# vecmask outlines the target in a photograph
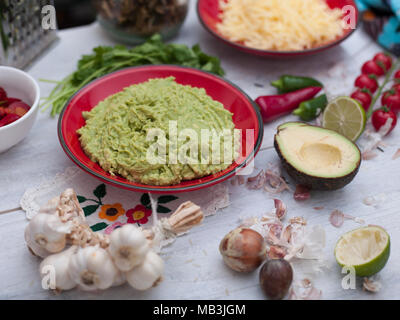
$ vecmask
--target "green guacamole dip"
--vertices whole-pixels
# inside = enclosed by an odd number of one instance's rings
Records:
[[[101,102],[89,112],[82,113],[87,123],[78,131],[82,148],[92,161],[97,162],[105,170],[114,175],[118,174],[128,180],[149,185],[172,185],[177,184],[184,180],[189,180],[202,177],[222,171],[231,165],[237,156],[238,146],[237,134],[232,119],[232,114],[219,103],[206,94],[204,89],[178,84],[173,77],[159,79],[152,79],[146,82],[128,87],[122,91],[107,98]],[[179,136],[188,129],[194,131],[199,138],[192,150],[197,150],[197,154],[184,151],[183,146],[192,146],[192,139]],[[149,157],[149,149],[155,142],[166,143],[165,152],[158,151],[154,152],[154,156]],[[212,130],[211,135],[216,133],[221,136],[217,143],[212,143],[212,139],[201,139],[204,129]],[[161,129],[165,134],[165,139],[157,138],[149,140],[148,133],[156,128]],[[181,152],[186,155],[186,161],[181,161],[176,155]],[[214,150],[220,150],[217,161],[211,155]],[[175,125],[176,131],[170,131],[171,123]],[[225,147],[230,145],[231,151]]]

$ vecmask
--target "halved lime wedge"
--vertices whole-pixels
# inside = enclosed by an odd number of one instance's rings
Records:
[[[342,235],[336,245],[334,254],[338,264],[343,267],[346,266],[355,268],[356,275],[366,277],[371,276],[379,272],[384,267],[388,260],[390,253],[390,238],[387,232],[383,228],[376,226],[367,226],[349,232]]]
[[[356,141],[363,132],[364,131],[367,119],[364,109],[359,102],[349,97],[343,96],[335,99],[328,104],[323,115],[323,127],[329,129],[333,130],[345,136],[352,141]]]

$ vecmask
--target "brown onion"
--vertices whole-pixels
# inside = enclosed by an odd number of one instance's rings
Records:
[[[245,228],[238,228],[233,230],[224,237],[220,244],[219,249],[225,263],[232,269],[239,272],[251,272],[258,268],[266,258],[266,247],[264,239],[259,233],[251,229]]]

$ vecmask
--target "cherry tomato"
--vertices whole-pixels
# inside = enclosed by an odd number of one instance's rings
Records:
[[[383,67],[383,68],[386,72],[391,68],[392,64],[392,58],[387,54],[382,52],[377,54],[376,54],[373,59],[379,66]]]
[[[394,79],[400,79],[400,70],[397,70],[394,74],[393,78],[394,76]]]
[[[360,102],[360,103],[366,111],[369,109],[372,99],[371,95],[367,89],[362,89],[354,92],[351,96],[351,98],[352,98]]]
[[[355,81],[355,86],[361,89],[368,89],[371,93],[375,93],[375,92],[378,88],[378,84],[374,76],[372,75],[361,74]]]
[[[400,95],[396,93],[394,89],[387,91],[382,95],[381,101],[382,105],[386,106],[391,110],[396,113],[400,112]]]
[[[0,88],[0,101],[4,101],[7,100],[7,94],[5,90],[1,87]]]
[[[385,125],[388,120],[388,119],[392,119],[392,122],[391,127],[387,134],[388,134],[393,130],[397,123],[397,118],[396,114],[392,111],[384,107],[382,108],[374,111],[372,115],[372,123],[376,131],[379,131],[381,127]]]
[[[365,62],[361,70],[362,70],[362,74],[370,75],[372,74],[377,76],[381,76],[384,75],[385,71],[379,64],[374,61],[370,60],[370,61]]]
[[[396,83],[392,86],[391,90],[394,90],[396,94],[400,94],[400,83]]]

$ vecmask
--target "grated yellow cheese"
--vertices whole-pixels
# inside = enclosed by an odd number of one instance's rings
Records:
[[[220,0],[220,8],[222,12],[220,15],[221,22],[217,26],[218,31],[225,37],[232,41],[241,43],[249,47],[265,50],[294,51],[308,49],[315,47],[334,40],[343,33],[342,19],[342,11],[339,9],[330,9],[324,0]]]

